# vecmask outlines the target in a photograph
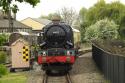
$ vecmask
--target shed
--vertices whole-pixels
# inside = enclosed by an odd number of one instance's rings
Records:
[[[11,48],[12,60],[12,67],[13,69],[22,68],[29,68],[30,66],[30,60],[29,47],[29,43],[23,39],[21,39],[21,38],[17,40],[11,44]]]
[[[13,22],[13,32],[24,32],[31,33],[32,32],[32,28],[16,20],[12,20]],[[9,33],[10,31],[9,24],[9,20],[7,19],[0,19],[0,33]]]
[[[80,43],[81,39],[80,31],[74,28],[72,28],[74,35],[74,42],[75,44]]]
[[[37,33],[36,34],[40,32],[41,32],[41,31],[43,27],[51,22],[50,20],[41,18],[31,18],[29,17],[25,19],[20,22],[30,27],[32,27],[33,33]]]

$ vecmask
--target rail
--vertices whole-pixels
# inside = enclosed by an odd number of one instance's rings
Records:
[[[43,75],[43,82],[41,83],[72,83],[72,81],[70,77],[70,74],[68,72],[66,75],[62,76],[50,76],[46,74]]]

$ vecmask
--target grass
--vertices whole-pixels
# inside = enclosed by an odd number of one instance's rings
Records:
[[[1,77],[3,78],[0,78],[0,83],[26,83],[26,78],[27,80],[26,75],[25,73],[10,73],[7,75]]]

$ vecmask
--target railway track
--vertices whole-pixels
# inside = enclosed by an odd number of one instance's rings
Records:
[[[43,75],[43,82],[41,83],[72,83],[69,72],[68,74],[67,74],[63,76],[49,76],[46,74]]]

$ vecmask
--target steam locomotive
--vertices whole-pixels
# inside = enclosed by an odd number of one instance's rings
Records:
[[[67,24],[63,22],[59,21],[52,21],[51,23],[45,26],[42,30],[42,33],[41,31],[39,38],[38,36],[39,47],[40,45],[40,50],[38,52],[38,62],[41,66],[42,64],[42,69],[48,72],[52,71],[67,72],[72,69],[72,65],[73,65],[76,59],[76,56],[78,53],[77,49],[74,48],[74,44],[73,31],[71,27]]]

